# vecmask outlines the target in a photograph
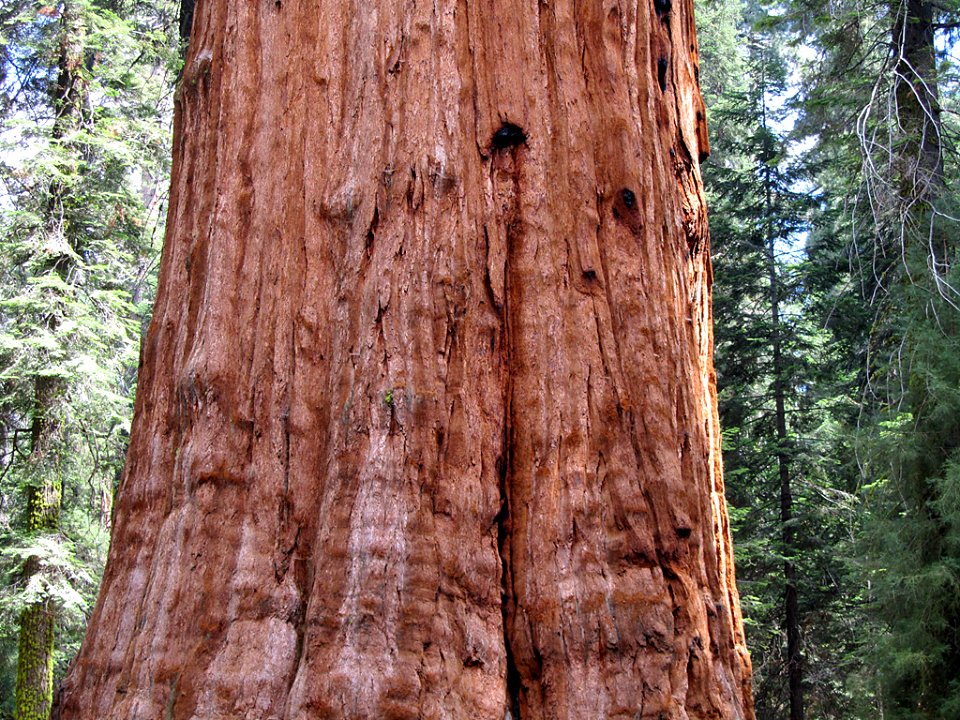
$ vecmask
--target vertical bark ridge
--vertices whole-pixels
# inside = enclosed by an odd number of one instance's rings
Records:
[[[696,129],[692,11],[684,1],[659,15],[652,2],[548,3],[451,1],[365,4],[349,0],[286,0],[279,4],[199,1],[178,104],[171,212],[157,307],[144,352],[137,412],[105,583],[83,650],[67,682],[61,717],[288,718],[619,718],[750,718],[749,673],[736,601],[723,502],[709,344],[709,264],[697,167],[702,148]],[[666,58],[665,89],[659,89],[659,59]]]

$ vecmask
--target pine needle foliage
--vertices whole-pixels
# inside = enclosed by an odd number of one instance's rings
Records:
[[[58,676],[77,648],[96,592],[109,540],[110,504],[125,452],[141,332],[148,317],[163,227],[173,82],[179,69],[176,3],[163,1],[81,0],[52,4],[15,0],[0,9],[0,574],[0,718],[14,714],[17,649],[40,647],[24,638],[23,623],[37,607],[56,618],[53,666]],[[32,704],[17,702],[17,717],[28,717],[48,702],[49,687]],[[19,693],[31,684],[20,678]]]

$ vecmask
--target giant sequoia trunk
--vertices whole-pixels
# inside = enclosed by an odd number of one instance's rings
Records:
[[[723,497],[711,354],[709,261],[699,162],[706,149],[691,2],[509,1],[199,0],[179,99],[169,228],[154,319],[144,349],[136,414],[106,577],[83,649],[64,686],[61,718],[723,718],[751,718],[749,679]]]

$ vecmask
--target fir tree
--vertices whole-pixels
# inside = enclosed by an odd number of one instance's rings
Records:
[[[718,371],[727,486],[735,513],[738,561],[753,662],[758,717],[843,717],[851,701],[844,683],[857,624],[850,571],[841,558],[849,555],[850,524],[855,522],[857,507],[851,492],[850,475],[842,472],[845,448],[837,417],[846,407],[835,395],[842,373],[842,356],[818,325],[819,295],[811,289],[810,277],[813,267],[803,245],[813,211],[826,200],[812,184],[805,159],[797,154],[786,131],[794,115],[786,97],[794,92],[796,57],[791,54],[784,30],[756,6],[746,8],[740,20],[727,10],[727,23],[736,23],[738,40],[724,50],[708,45],[703,74],[710,115],[713,155],[704,172],[711,199],[711,225],[716,273],[714,290]],[[739,52],[740,64],[719,82],[713,70]],[[715,10],[701,15],[701,22],[713,22],[722,14]],[[730,37],[729,29],[714,36]]]
[[[11,693],[12,666],[0,667],[4,699],[16,697],[15,718],[46,717],[50,707],[55,667],[60,673],[78,643],[104,558],[114,478],[123,457],[141,323],[149,304],[162,200],[157,187],[165,178],[170,90],[176,54],[175,21],[170,4],[76,0],[49,7],[22,1],[0,15],[3,71],[0,98],[4,142],[0,178],[4,192],[0,204],[0,448],[2,452],[3,550],[10,584],[2,599],[4,627],[12,619],[18,625],[16,691]],[[1,657],[12,663],[13,653],[6,649]],[[13,640],[8,630],[0,642]]]

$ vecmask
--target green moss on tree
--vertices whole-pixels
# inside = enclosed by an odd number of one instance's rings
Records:
[[[52,706],[54,657],[55,615],[51,601],[28,606],[23,611],[20,618],[21,626],[19,645],[19,658],[17,674],[15,720],[47,720]]]

